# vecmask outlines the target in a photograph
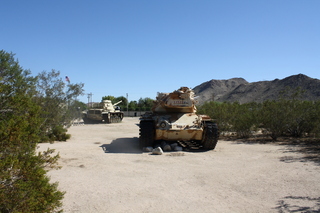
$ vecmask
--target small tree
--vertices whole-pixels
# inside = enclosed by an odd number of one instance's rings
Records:
[[[138,105],[137,101],[130,101],[129,106],[129,110],[133,111],[137,110],[138,106]]]
[[[37,85],[37,94],[36,101],[38,105],[42,108],[41,115],[44,119],[44,121],[41,126],[42,136],[42,141],[52,141],[64,138],[68,139],[68,137],[65,133],[65,129],[70,126],[72,120],[78,117],[74,112],[75,108],[73,107],[76,103],[76,99],[78,96],[83,94],[83,83],[77,84],[72,84],[70,83],[66,85],[60,76],[60,72],[53,70],[50,72],[43,71],[36,77],[38,78]]]
[[[118,107],[119,105],[121,109],[126,109],[127,107],[128,102],[127,98],[123,96],[120,96],[116,98],[115,99],[113,103],[114,104],[120,102],[118,101],[122,101],[118,104],[117,105]]]
[[[36,78],[29,76],[30,72],[22,69],[16,60],[14,60],[14,55],[1,50],[0,53],[0,212],[51,212],[58,211],[62,204],[63,192],[57,190],[57,183],[50,183],[49,179],[46,175],[46,166],[53,167],[59,157],[58,155],[51,157],[53,150],[48,150],[47,152],[36,155],[36,146],[41,140],[41,127],[45,120],[41,115],[42,108],[34,100],[36,92]]]
[[[150,98],[140,98],[138,101],[138,107],[139,107],[141,111],[143,111],[147,110],[147,111],[151,110],[152,106],[153,106],[153,102],[154,100]]]

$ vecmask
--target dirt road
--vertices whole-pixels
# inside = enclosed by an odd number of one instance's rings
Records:
[[[139,133],[138,118],[124,118],[123,123],[113,124],[98,124],[74,126],[68,130],[72,137],[68,142],[59,142],[52,144],[40,144],[39,151],[50,147],[60,153],[61,158],[59,162],[63,169],[49,171],[52,182],[58,181],[60,190],[66,191],[63,208],[65,212],[101,213],[108,212],[221,212],[269,212],[320,212],[320,165],[305,159],[303,154],[297,151],[294,146],[287,146],[267,144],[247,144],[223,141],[219,141],[215,150],[204,152],[167,152],[163,155],[153,155],[141,152],[138,147],[138,139]]]

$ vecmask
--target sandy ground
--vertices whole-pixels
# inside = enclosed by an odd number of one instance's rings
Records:
[[[138,139],[139,133],[138,118],[124,118],[123,123],[113,124],[97,124],[73,126],[68,130],[72,137],[68,142],[57,142],[53,144],[40,144],[39,151],[46,150],[49,146],[59,152],[61,157],[59,163],[63,168],[59,170],[52,170],[48,174],[53,182],[59,182],[59,189],[67,192],[63,201],[64,212],[83,212],[87,213],[120,212],[233,212],[320,212],[320,165],[314,162],[306,160],[303,154],[296,151],[295,146],[288,146],[269,144],[248,144],[225,141],[219,141],[215,150],[204,152],[167,152],[162,155],[153,155],[141,152],[138,147]]]

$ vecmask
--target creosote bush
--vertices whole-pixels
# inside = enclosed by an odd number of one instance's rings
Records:
[[[290,99],[268,100],[262,103],[247,103],[243,104],[223,102],[225,103],[208,102],[198,107],[198,113],[203,114],[207,114],[217,120],[221,132],[236,132],[239,139],[242,138],[250,137],[252,131],[262,130],[265,135],[270,137],[274,140],[281,136],[299,137],[308,136],[319,137],[320,123],[320,101],[305,101],[294,98]]]

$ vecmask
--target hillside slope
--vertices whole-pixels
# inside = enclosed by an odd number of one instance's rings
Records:
[[[262,102],[266,100],[275,100],[281,97],[287,97],[292,95],[299,87],[302,91],[300,99],[305,100],[320,100],[320,80],[312,78],[302,74],[294,75],[285,78],[280,80],[276,79],[272,81],[263,81],[248,83],[245,79],[241,78],[234,78],[227,80],[212,80],[201,84],[195,87],[194,90],[200,104],[204,103],[204,102],[213,100],[221,102],[237,102],[241,103],[256,102]]]

